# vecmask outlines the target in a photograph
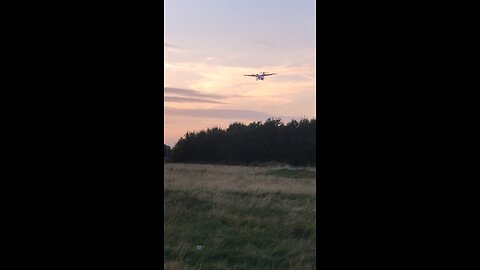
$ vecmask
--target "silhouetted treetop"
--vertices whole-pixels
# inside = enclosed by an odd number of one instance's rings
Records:
[[[269,118],[263,123],[259,121],[251,123],[247,125],[239,122],[234,122],[225,130],[217,127],[197,132],[188,132],[176,143],[171,154],[174,162],[179,162],[224,163],[233,164],[242,164],[259,163],[272,161],[283,162],[295,165],[316,165],[316,119],[310,119],[292,120],[285,125],[279,118]]]

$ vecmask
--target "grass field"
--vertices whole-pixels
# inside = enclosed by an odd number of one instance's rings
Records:
[[[164,269],[316,269],[316,182],[315,178],[316,172],[314,168],[297,169],[286,167],[252,167],[184,164],[165,164],[164,177]]]

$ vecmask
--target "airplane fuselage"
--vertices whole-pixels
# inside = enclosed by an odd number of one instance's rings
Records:
[[[263,72],[256,74],[251,74],[245,75],[243,76],[248,76],[255,77],[257,81],[259,80],[263,81],[265,78],[265,76],[275,75],[277,73],[273,73],[269,74],[265,72]]]
[[[256,78],[257,82],[259,80],[264,80],[264,75],[258,74],[256,74]]]

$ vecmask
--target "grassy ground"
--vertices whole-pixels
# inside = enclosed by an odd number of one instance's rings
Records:
[[[315,269],[316,219],[315,169],[268,168],[231,166],[205,165],[165,164],[164,201],[164,269]]]

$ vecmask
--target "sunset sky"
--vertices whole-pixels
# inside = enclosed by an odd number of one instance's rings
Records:
[[[315,0],[264,0],[260,1],[246,0],[164,0],[164,117],[164,142],[172,147],[187,131],[197,131],[213,127],[227,128],[230,123],[237,121],[247,124],[254,121],[264,121],[270,117],[279,117],[286,122],[293,118],[315,117],[316,74],[315,65],[316,50],[315,31]],[[264,81],[256,81],[254,77],[245,77],[244,74],[254,74],[265,71],[278,74],[266,77]]]

